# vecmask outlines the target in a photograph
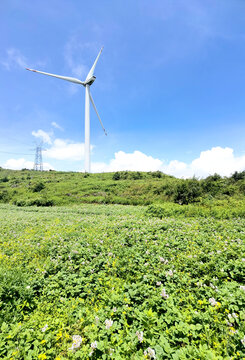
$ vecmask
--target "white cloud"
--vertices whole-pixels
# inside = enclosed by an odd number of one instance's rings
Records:
[[[50,124],[53,126],[53,127],[62,131],[64,130],[61,126],[54,121]]]
[[[1,60],[1,64],[8,70],[9,70],[14,67],[18,67],[25,68],[27,67],[27,60],[25,56],[17,49],[13,48],[9,48],[6,52],[6,56],[4,60]]]
[[[44,156],[48,158],[51,158],[59,160],[63,160],[78,161],[83,159],[84,157],[84,143],[74,143],[68,140],[60,139],[55,139],[51,147],[45,151],[43,151]],[[91,146],[92,150],[93,146]]]
[[[48,133],[40,129],[37,131],[32,131],[32,135],[38,138],[42,139],[43,142],[50,145],[50,147],[43,150],[43,157],[59,160],[79,161],[84,159],[84,143],[76,143],[70,140],[57,138],[53,140],[51,138],[52,133]],[[63,130],[59,125],[59,124],[53,121],[51,125],[55,127]],[[91,145],[90,149],[93,150],[93,145]]]
[[[29,169],[33,169],[34,163],[31,161],[25,160],[24,158],[21,158],[17,159],[11,159],[7,160],[3,166],[5,168],[15,170],[20,170],[24,168]],[[50,169],[54,170],[54,168],[51,164],[44,162],[43,164],[43,168],[44,170],[48,170]]]
[[[32,135],[35,137],[40,138],[43,142],[48,144],[52,144],[52,143],[51,139],[50,134],[49,134],[46,132],[40,129],[36,132],[37,131],[32,131]]]
[[[110,165],[103,162],[92,162],[91,165],[91,171],[94,173],[111,172],[115,171],[110,168]],[[116,171],[120,171],[118,168]],[[84,171],[84,170],[85,169],[81,170]]]
[[[191,173],[191,171],[188,171],[188,166],[186,163],[178,161],[179,160],[172,160],[174,161],[170,161],[169,164],[165,165],[162,166],[160,170],[165,173],[177,177],[192,177],[194,174]]]
[[[245,156],[235,157],[233,149],[228,147],[224,148],[220,147],[214,147],[210,150],[202,151],[199,158],[193,160],[190,166],[192,170],[197,172],[198,176],[203,176],[211,174],[217,173],[223,176],[228,176],[237,171],[243,171],[245,168]]]
[[[213,147],[213,148],[201,152],[199,157],[188,163],[182,162],[178,160],[173,160],[167,163],[157,158],[154,158],[139,151],[135,151],[132,153],[127,153],[123,151],[119,151],[115,153],[114,158],[109,161],[109,163],[99,162],[92,163],[92,172],[110,172],[127,170],[132,171],[154,171],[159,170],[167,174],[182,178],[189,178],[194,176],[201,177],[205,177],[217,173],[223,176],[229,176],[236,171],[241,171],[245,170],[245,155],[241,156],[235,156],[232,148]],[[59,139],[55,139],[50,148],[42,152],[44,157],[59,160],[69,161],[71,169],[73,162],[84,160],[84,143],[74,143],[69,140]],[[3,167],[11,169],[33,168],[33,162],[21,158],[19,159],[11,159],[7,160]],[[53,166],[44,161],[44,170],[54,169]]]
[[[98,52],[101,47],[101,43],[93,41],[81,41],[81,33],[74,33],[69,39],[66,43],[64,47],[64,58],[66,65],[73,76],[81,80],[85,80],[86,77],[98,54]],[[111,72],[110,71],[106,76],[106,80],[101,84],[97,84],[104,89],[109,86],[112,87]],[[80,87],[75,84],[69,84],[68,89],[69,93],[72,95],[78,92]],[[101,35],[102,29],[97,25],[92,27],[92,32],[96,32],[96,35]],[[99,36],[94,36],[97,38]]]
[[[84,80],[89,70],[87,66],[81,59],[84,59],[84,49],[89,46],[89,43],[82,44],[73,36],[66,44],[64,54],[67,65],[71,70],[72,74],[80,79]]]
[[[27,67],[31,67],[44,66],[46,63],[46,61],[40,60],[35,62],[35,64],[32,60],[31,63],[26,57],[19,49],[13,47],[7,49],[4,57],[1,57],[0,61],[0,65],[2,65],[5,69],[9,71],[13,69],[19,68],[23,69]]]
[[[145,155],[145,154],[139,151],[135,151],[132,153],[127,153],[120,151],[115,153],[115,158],[111,160],[109,164],[101,163],[93,163],[92,168],[93,172],[104,171],[106,172],[113,171],[129,170],[134,171],[154,171],[160,169],[162,165],[162,161],[158,159],[154,159],[153,157]]]
[[[226,148],[218,147],[214,147],[209,150],[203,151],[201,152],[199,157],[195,159],[190,163],[181,162],[177,160],[172,161],[162,167],[162,171],[168,174],[173,175],[177,177],[182,177],[186,178],[194,176],[201,177],[206,177],[215,173],[217,173],[222,176],[229,176],[236,171],[243,171],[245,168],[245,156],[235,156],[233,148],[225,147]]]
[[[92,172],[104,172],[128,170],[137,171],[154,171],[159,170],[167,174],[182,178],[180,177],[187,178],[195,176],[200,177],[205,177],[217,173],[223,176],[229,176],[236,171],[241,171],[245,170],[245,156],[235,156],[233,149],[228,147],[224,148],[220,147],[213,147],[212,149],[201,152],[199,157],[194,160],[190,164],[176,160],[172,160],[167,164],[160,160],[147,155],[139,151],[135,151],[132,153],[126,153],[122,151],[115,153],[114,159],[110,160],[109,164],[103,163],[92,163]]]

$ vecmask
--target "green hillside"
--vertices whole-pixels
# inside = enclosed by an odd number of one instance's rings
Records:
[[[245,194],[245,171],[240,173],[235,173],[229,178],[223,178],[218,175],[210,176],[203,180],[191,179],[185,180],[172,177],[159,172],[130,172],[126,171],[113,173],[87,174],[75,172],[64,172],[48,171],[40,172],[28,170],[17,171],[0,169],[0,202],[14,204],[20,206],[29,206],[33,205],[42,206],[65,205],[73,204],[90,203],[145,205],[156,203],[174,202],[182,205],[193,203],[205,204],[220,201],[225,201],[244,200]]]

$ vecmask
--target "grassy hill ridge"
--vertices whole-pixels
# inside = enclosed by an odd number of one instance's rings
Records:
[[[25,169],[18,171],[12,170],[0,169],[0,202],[14,204],[20,206],[29,206],[34,205],[41,206],[64,205],[87,203],[91,203],[145,205],[156,203],[174,202],[179,204],[202,203],[221,201],[239,200],[242,201],[245,199],[245,171],[239,173],[237,172],[228,178],[223,178],[216,174],[200,180],[195,178],[191,179],[178,179],[172,176],[166,175],[158,171],[154,172],[132,172],[126,171],[110,173],[87,174],[75,172],[67,172],[45,171],[41,172]]]

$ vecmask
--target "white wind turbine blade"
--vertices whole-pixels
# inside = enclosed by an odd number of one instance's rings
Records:
[[[54,74],[52,74],[36,70],[27,68],[25,69],[27,70],[38,73],[46,75],[57,78],[68,81],[74,83],[84,85],[84,81],[83,83],[81,80],[71,77],[62,76]]]
[[[91,102],[97,115],[101,125],[106,136],[107,136],[107,134],[102,122],[99,115],[94,102],[92,97],[91,93],[89,93],[90,99]]]
[[[99,58],[103,49],[103,48],[102,46],[101,50],[100,50],[98,55],[95,61],[88,74],[85,81],[86,81],[92,77],[94,73],[95,68]]]

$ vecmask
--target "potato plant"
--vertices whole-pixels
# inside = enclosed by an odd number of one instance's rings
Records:
[[[185,216],[152,217],[141,207],[114,205],[88,205],[46,208],[34,207],[17,207],[3,203],[0,207],[0,359],[61,359],[203,359],[245,359],[245,218],[217,219],[211,216]]]

